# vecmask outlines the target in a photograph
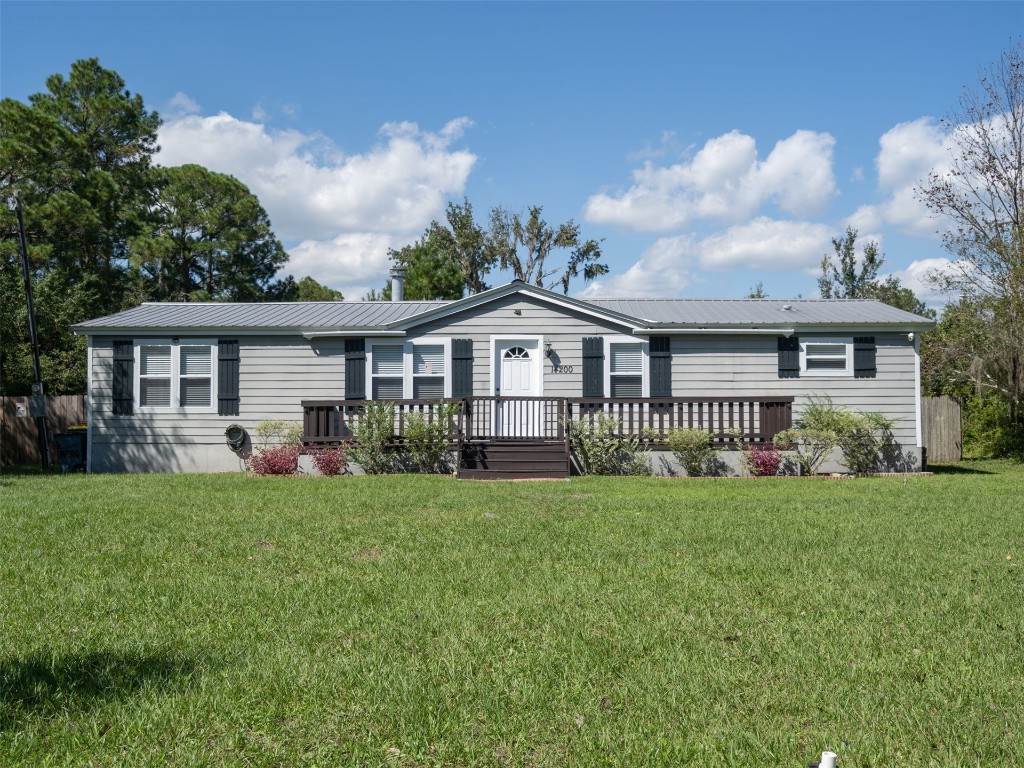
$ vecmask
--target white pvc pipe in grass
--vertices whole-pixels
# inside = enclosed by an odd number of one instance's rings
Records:
[[[822,753],[818,768],[836,768],[837,753],[827,751]]]

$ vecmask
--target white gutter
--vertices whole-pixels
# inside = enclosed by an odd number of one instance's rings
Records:
[[[87,340],[87,363],[88,369],[87,382],[86,425],[87,423],[86,440],[86,465],[85,470],[86,474],[92,474],[93,450],[93,435],[95,426],[93,414],[93,387],[92,385],[94,373],[93,368],[93,337],[89,336]]]
[[[319,338],[360,338],[364,337],[401,338],[406,336],[406,331],[378,331],[356,330],[334,330],[330,331],[311,331],[303,332],[302,336],[307,339],[311,340]]]
[[[646,328],[634,330],[634,335],[646,336],[663,335],[707,335],[711,334],[718,335],[754,335],[791,336],[797,331],[792,328]]]
[[[920,349],[920,336],[916,334],[913,342],[915,355],[914,360],[915,402],[916,424],[916,439],[917,447],[922,448],[923,444],[922,408],[921,391],[921,372]]]

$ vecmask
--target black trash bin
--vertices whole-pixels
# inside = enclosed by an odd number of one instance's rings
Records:
[[[84,429],[55,435],[58,453],[58,460],[62,472],[85,471],[86,459],[87,434]]]

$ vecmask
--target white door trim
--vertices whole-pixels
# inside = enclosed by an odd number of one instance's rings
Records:
[[[542,352],[544,348],[544,335],[514,334],[490,335],[490,379],[489,394],[494,395],[498,394],[496,390],[500,379],[500,362],[497,358],[498,345],[513,342],[528,342],[531,350],[536,343],[537,363],[534,372],[534,387],[538,396],[544,396],[544,379],[543,372],[544,362]]]

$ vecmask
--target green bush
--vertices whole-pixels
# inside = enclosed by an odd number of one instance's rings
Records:
[[[992,395],[984,397],[967,398],[964,402],[962,423],[963,435],[963,458],[996,458],[1015,457],[1024,460],[1024,425],[1013,423],[1010,419],[1008,403],[1003,399]]]
[[[649,438],[635,435],[620,436],[621,422],[613,417],[600,413],[592,420],[587,418],[566,422],[571,447],[582,473],[588,475],[650,475],[650,466],[646,457],[640,454],[649,446]]]
[[[431,420],[421,413],[410,414],[406,419],[404,431],[403,457],[406,465],[418,472],[428,474],[447,474],[452,472],[454,468],[450,446],[452,431],[452,422],[462,404],[458,403],[439,403]]]
[[[711,443],[712,437],[711,433],[705,430],[693,428],[677,428],[669,431],[664,439],[664,443],[672,452],[679,463],[689,476],[701,476],[712,472],[716,458],[716,452]]]
[[[395,403],[388,401],[367,401],[360,418],[354,429],[355,443],[349,451],[352,460],[360,465],[366,474],[385,474],[401,471],[401,462],[392,447],[395,440]]]
[[[793,445],[797,451],[797,457],[803,467],[813,475],[834,447],[839,447],[843,454],[845,464],[854,473],[860,475],[867,474],[877,469],[880,453],[889,445],[893,444],[892,429],[895,422],[876,412],[856,412],[835,405],[829,396],[810,397],[794,429],[785,431],[776,437],[776,441],[784,445]]]
[[[300,444],[303,432],[302,425],[296,422],[290,422],[278,419],[268,419],[259,424],[254,431],[259,441],[259,448],[266,449],[274,445],[290,446]]]
[[[794,427],[776,434],[772,441],[779,450],[793,450],[797,461],[801,468],[803,474],[810,475],[816,474],[821,465],[836,446],[838,442],[838,436],[833,432],[825,430]]]

